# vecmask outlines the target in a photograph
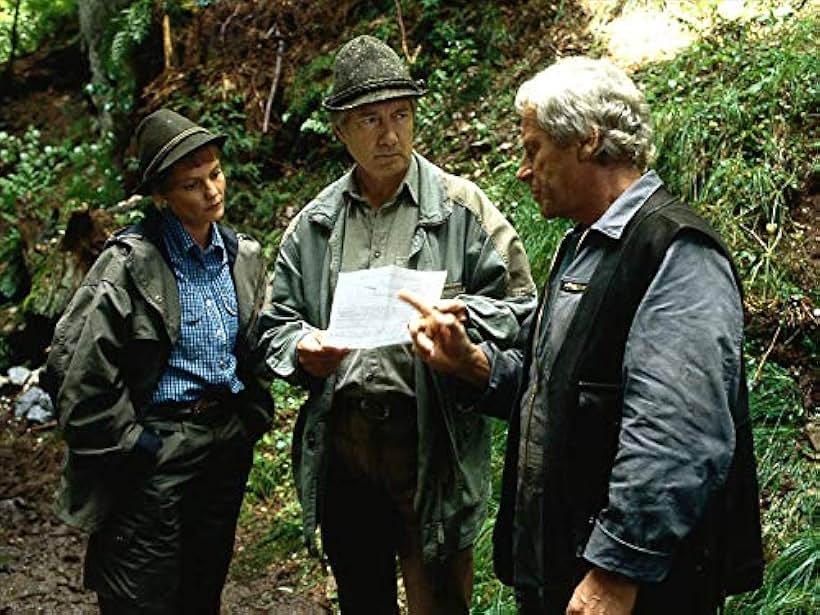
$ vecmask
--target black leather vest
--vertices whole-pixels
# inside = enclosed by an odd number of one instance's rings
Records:
[[[595,239],[603,243],[604,253],[582,299],[554,363],[548,386],[547,431],[544,446],[544,554],[550,594],[566,600],[590,566],[581,557],[598,512],[606,506],[609,479],[617,447],[621,415],[621,371],[627,336],[636,311],[674,238],[683,230],[697,232],[710,239],[731,262],[730,254],[714,230],[701,218],[660,188],[646,201],[627,226],[619,242],[599,235]],[[732,411],[736,436],[736,447],[727,482],[708,506],[703,519],[677,551],[669,577],[663,583],[642,586],[637,607],[656,604],[655,599],[668,598],[666,588],[682,587],[711,593],[716,604],[723,595],[749,590],[761,584],[763,563],[756,470],[744,372],[736,406]],[[502,489],[502,499],[494,534],[496,575],[508,585],[513,581],[512,534],[517,478],[520,404],[516,404],[510,422]],[[528,374],[532,339],[525,358],[524,373]],[[566,242],[560,248],[555,262],[561,262]],[[734,275],[740,289],[738,274],[732,265]]]

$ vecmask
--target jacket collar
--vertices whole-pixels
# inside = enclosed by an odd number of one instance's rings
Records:
[[[663,185],[662,181],[654,170],[649,170],[633,183],[611,204],[600,218],[589,227],[615,240],[620,239],[627,225],[645,202]]]
[[[124,238],[133,237],[144,238],[152,244],[161,254],[165,262],[170,266],[170,258],[162,238],[162,213],[152,206],[148,211],[143,219],[120,232],[108,241],[112,243]],[[224,245],[230,267],[233,268],[238,250],[238,239],[236,234],[232,229],[217,223],[215,225]]]

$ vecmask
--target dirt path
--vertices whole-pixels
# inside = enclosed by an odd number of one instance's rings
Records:
[[[58,482],[62,451],[51,430],[33,431],[14,419],[9,397],[0,397],[0,614],[74,614],[97,613],[94,595],[82,589],[82,564],[85,538],[83,534],[58,522],[51,513],[52,496]],[[322,597],[293,595],[281,589],[289,583],[269,567],[247,583],[230,578],[223,593],[223,614],[238,614],[325,615],[331,611]],[[252,539],[240,530],[238,544]]]

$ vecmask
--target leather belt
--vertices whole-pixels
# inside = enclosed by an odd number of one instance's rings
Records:
[[[230,392],[221,393],[211,394],[195,400],[183,401],[171,401],[151,406],[147,413],[152,416],[173,419],[186,419],[195,418],[203,420],[215,419],[229,414],[223,407],[233,396]]]

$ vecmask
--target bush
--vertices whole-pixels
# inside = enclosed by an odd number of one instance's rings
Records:
[[[77,8],[77,0],[21,0],[17,28],[18,39],[15,57],[19,57],[30,53],[36,50],[44,40],[48,40],[64,21],[75,18]],[[1,0],[0,5],[0,64],[5,64],[9,59],[15,4],[15,0]]]

